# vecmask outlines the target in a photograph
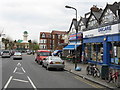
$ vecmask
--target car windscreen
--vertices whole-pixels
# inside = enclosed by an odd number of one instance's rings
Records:
[[[52,54],[49,52],[39,52],[39,55],[42,56],[50,56]]]
[[[3,51],[3,53],[11,53],[8,51]]]

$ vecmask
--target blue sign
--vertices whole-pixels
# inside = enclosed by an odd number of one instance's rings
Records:
[[[98,32],[106,32],[106,33],[112,30],[111,27],[112,26],[107,26],[105,27],[100,28],[99,27]]]

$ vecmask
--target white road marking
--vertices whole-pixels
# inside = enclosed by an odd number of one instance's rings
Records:
[[[18,62],[17,66],[21,66],[20,62],[19,64]]]
[[[24,73],[26,73],[24,69],[22,68],[24,67],[21,67]]]
[[[18,72],[14,72],[17,74],[23,74],[25,73]]]
[[[34,85],[32,81],[29,77],[28,75],[27,77],[28,79],[35,90],[37,90],[35,85]]]
[[[23,82],[27,83],[28,81],[23,80],[19,79],[11,79],[15,81]]]
[[[8,81],[4,87],[5,90],[8,86],[13,77],[14,76],[10,76],[9,80]]]
[[[16,67],[13,72],[14,74],[16,72],[17,68],[18,67]]]

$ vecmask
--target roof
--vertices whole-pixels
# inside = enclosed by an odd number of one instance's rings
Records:
[[[77,20],[74,18],[73,18],[69,29],[68,34],[71,30],[73,24],[76,29],[77,25]],[[78,21],[78,23],[79,23],[79,22]]]
[[[50,37],[51,33],[49,32],[40,32],[40,36],[41,38],[41,34],[45,34],[46,36],[46,38],[52,38]]]
[[[19,40],[16,42],[20,43],[24,40]]]
[[[101,19],[108,8],[109,9],[116,15],[114,16],[117,16],[117,12],[115,12],[119,9],[120,5],[120,2],[116,3],[118,2],[116,2],[112,4],[107,4],[100,18]]]
[[[98,22],[99,22],[101,16],[103,11],[104,10],[100,9],[96,11],[91,9],[91,13],[89,17],[88,18],[87,22],[89,22],[90,19],[92,15],[93,15]]]
[[[54,30],[50,33],[55,34],[67,34],[67,32],[65,31],[58,31]]]
[[[84,18],[82,16],[78,22],[78,24],[79,26],[80,22],[83,22],[84,26],[85,24],[86,26],[87,18]]]
[[[26,31],[24,31],[24,34],[28,34],[28,32]]]

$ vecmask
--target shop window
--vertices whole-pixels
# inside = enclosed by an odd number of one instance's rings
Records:
[[[111,61],[110,62],[111,64],[120,65],[120,42],[111,42],[111,46],[110,55]]]
[[[101,43],[88,43],[87,45],[86,43],[85,52],[85,58],[88,60],[92,60],[98,62],[103,62],[103,44]]]

